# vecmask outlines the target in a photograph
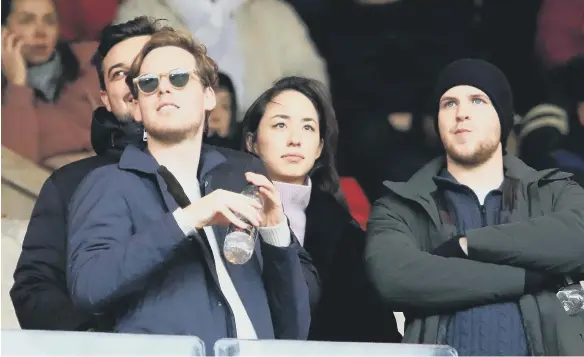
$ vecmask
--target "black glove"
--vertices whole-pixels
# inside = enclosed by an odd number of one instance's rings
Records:
[[[548,277],[542,274],[527,270],[526,269],[525,274],[524,293],[535,293],[541,291]]]
[[[525,283],[524,292],[527,294],[537,293],[546,290],[557,292],[561,286],[564,279],[562,276],[555,275],[541,274],[542,273],[526,270],[525,273]]]
[[[431,254],[436,255],[443,257],[450,258],[467,258],[467,256],[460,245],[459,239],[465,236],[459,235],[450,239],[439,246],[432,251],[431,250]]]

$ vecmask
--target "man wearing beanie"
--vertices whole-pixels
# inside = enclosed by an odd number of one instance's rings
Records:
[[[570,175],[556,169],[536,171],[505,151],[505,143],[513,124],[513,102],[511,88],[504,74],[496,67],[482,60],[462,59],[449,64],[438,77],[434,93],[437,116],[436,126],[447,154],[430,162],[405,183],[387,182],[388,194],[374,203],[368,224],[365,267],[378,292],[388,304],[404,312],[407,320],[403,343],[449,344],[461,355],[584,355],[584,320],[566,312],[556,294],[564,286],[565,276],[572,276],[576,282],[584,278],[584,190],[570,179]]]

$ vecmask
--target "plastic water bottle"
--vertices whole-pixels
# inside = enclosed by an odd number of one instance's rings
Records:
[[[243,229],[232,224],[229,227],[224,242],[223,249],[223,253],[227,261],[233,264],[244,264],[249,261],[253,254],[258,233],[257,227],[253,227],[246,218],[238,214],[236,216],[249,225],[250,228]],[[259,188],[257,186],[249,185],[240,193],[259,202],[263,206],[263,200],[259,192]]]
[[[563,306],[565,310],[569,315],[573,316],[584,313],[584,289],[579,281],[574,281],[570,276],[566,276],[564,282],[566,286],[558,291],[557,296]]]

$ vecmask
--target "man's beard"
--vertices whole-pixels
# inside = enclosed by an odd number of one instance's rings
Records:
[[[166,145],[176,144],[188,139],[192,138],[197,135],[200,128],[200,123],[193,123],[190,127],[174,128],[170,129],[166,128],[159,128],[155,126],[150,126],[144,121],[144,127],[147,134],[150,139],[154,140]]]
[[[452,162],[460,166],[468,168],[472,168],[477,167],[483,164],[489,160],[494,155],[498,148],[499,141],[484,141],[479,144],[475,150],[475,151],[470,154],[462,154],[455,149],[448,145],[445,145],[445,150],[448,156]]]

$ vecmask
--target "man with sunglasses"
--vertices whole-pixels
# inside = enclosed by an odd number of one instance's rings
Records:
[[[205,118],[217,103],[213,89],[217,81],[217,65],[206,54],[205,48],[186,34],[169,30],[154,34],[134,61],[126,79],[137,104],[136,108],[148,134],[147,152],[128,146],[119,163],[95,170],[81,185],[70,205],[68,286],[75,303],[97,314],[123,303],[128,307],[117,312],[115,331],[128,333],[184,334],[197,336],[205,342],[208,353],[212,353],[214,342],[221,338],[260,339],[303,339],[307,337],[310,321],[309,294],[306,278],[317,280],[314,267],[291,233],[276,188],[266,177],[265,169],[259,159],[246,153],[202,145]],[[245,229],[249,224],[258,228],[260,237],[251,260],[239,265],[226,262],[222,249],[228,223]],[[237,193],[249,184],[257,186],[263,199],[263,207],[251,198]]]
[[[100,82],[102,100],[105,106],[97,109],[94,113],[91,133],[93,146],[97,155],[67,165],[53,172],[44,184],[34,208],[23,243],[22,251],[14,275],[14,283],[10,294],[20,326],[24,329],[53,330],[98,330],[112,328],[104,318],[98,318],[74,306],[68,293],[65,279],[66,261],[66,233],[68,204],[76,188],[87,175],[96,168],[116,162],[127,145],[144,146],[142,125],[133,120],[129,105],[133,97],[124,81],[126,74],[133,59],[154,32],[159,30],[157,23],[145,17],[140,17],[125,23],[106,27],[102,32],[99,46],[93,60]]]

